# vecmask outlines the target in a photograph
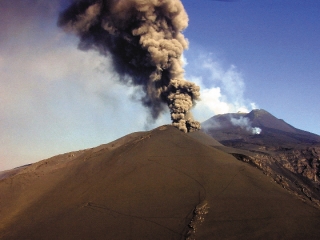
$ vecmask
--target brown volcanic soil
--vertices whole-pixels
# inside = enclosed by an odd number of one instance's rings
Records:
[[[152,131],[132,134],[117,141],[95,148],[57,156],[28,166],[14,175],[7,177],[0,181],[0,239],[183,239],[318,239],[320,232],[320,211],[310,205],[299,200],[275,183],[258,170],[213,147],[217,143],[205,144],[200,134],[185,134],[170,126],[163,126]]]

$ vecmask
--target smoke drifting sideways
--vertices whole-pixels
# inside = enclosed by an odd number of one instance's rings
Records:
[[[180,0],[150,0],[146,1],[136,0],[74,0],[72,4],[59,15],[58,25],[66,31],[76,34],[80,40],[78,48],[85,51],[92,49],[97,51],[101,54],[112,58],[115,69],[120,77],[120,81],[128,85],[142,87],[144,94],[140,99],[143,105],[148,108],[153,119],[156,120],[165,109],[166,105],[170,108],[172,124],[183,132],[190,132],[200,129],[200,123],[194,120],[190,111],[193,106],[200,96],[200,88],[193,83],[185,80],[181,56],[184,50],[188,47],[188,43],[181,32],[188,26],[188,17]]]
[[[252,127],[252,124],[249,118],[240,116],[240,118],[235,118],[231,117],[230,120],[230,121],[234,126],[238,126],[253,134],[260,134],[262,130],[258,127]]]
[[[235,116],[235,117],[229,114],[226,114],[225,121],[223,122],[220,121],[214,118],[214,117],[209,119],[203,123],[202,122],[202,127],[205,132],[209,132],[212,130],[228,129],[232,126],[239,127],[244,130],[253,135],[257,135],[261,134],[262,130],[261,128],[257,127],[253,127],[252,124],[251,120],[247,117],[239,116]]]

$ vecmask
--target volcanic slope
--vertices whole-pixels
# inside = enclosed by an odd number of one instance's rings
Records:
[[[257,169],[236,159],[231,155],[217,149],[219,143],[214,140],[206,144],[204,133],[185,134],[171,126],[163,126],[151,131],[131,134],[114,142],[90,149],[56,156],[25,167],[0,181],[0,239],[144,239],[301,239],[317,239],[320,234],[320,211],[309,204],[296,198]]]
[[[265,110],[261,109],[256,109],[248,113],[230,113],[217,115],[209,119],[201,124],[205,132],[216,139],[224,145],[236,146],[240,147],[245,145],[244,149],[248,149],[250,144],[256,146],[261,145],[265,146],[269,149],[275,149],[279,147],[292,147],[299,146],[300,144],[312,146],[313,144],[320,143],[320,136],[309,132],[298,129],[287,123],[283,120],[277,118]],[[261,134],[253,134],[252,131],[255,128],[261,128]]]
[[[296,128],[282,120],[275,117],[266,111],[261,109],[257,109],[247,113],[233,113],[217,115],[202,123],[205,132],[228,147],[217,147],[222,150],[232,154],[238,159],[252,164],[260,169],[285,188],[303,199],[309,199],[320,208],[320,136]],[[253,134],[252,129],[257,128],[261,130],[260,134]]]

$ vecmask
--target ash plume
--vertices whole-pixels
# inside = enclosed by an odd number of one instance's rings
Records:
[[[172,124],[184,132],[188,132],[200,129],[200,123],[193,120],[190,110],[200,95],[200,88],[193,83],[185,80],[181,57],[183,50],[188,47],[188,43],[181,32],[188,26],[188,17],[180,0],[76,0],[59,16],[58,25],[66,31],[76,34],[80,40],[78,47],[82,50],[94,49],[104,56],[109,55],[113,60],[115,69],[119,74],[123,83],[142,87],[145,95],[140,99],[143,105],[149,109],[153,119],[157,119],[161,112],[168,106],[171,114]]]

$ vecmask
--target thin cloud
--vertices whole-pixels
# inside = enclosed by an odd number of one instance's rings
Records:
[[[216,59],[210,54],[202,54],[197,58],[188,60],[193,67],[187,68],[187,78],[194,82],[200,86],[201,99],[194,108],[194,114],[199,120],[204,121],[216,114],[222,114],[232,112],[247,112],[258,107],[256,103],[252,102],[245,97],[245,82],[241,72],[237,68],[236,66],[232,65],[228,67],[223,67],[220,60]]]
[[[84,52],[77,49],[77,39],[64,33],[56,24],[60,8],[59,1],[32,1],[33,4],[25,4],[23,0],[13,1],[5,0],[0,3],[0,28],[2,29],[0,41],[0,93],[1,99],[0,114],[0,156],[1,160],[0,171],[6,169],[32,162],[64,152],[91,147],[110,141],[133,131],[144,130],[147,119],[147,112],[137,101],[133,101],[131,96],[140,89],[127,87],[117,83],[115,79],[119,77],[113,70],[113,66],[110,59],[102,56],[93,51]],[[158,121],[149,125],[150,128],[157,126]],[[160,117],[159,122],[163,123],[165,120]],[[121,112],[126,112],[125,117]],[[122,97],[118,96],[121,91]]]
[[[5,0],[0,2],[0,26],[1,30],[0,47],[0,94],[1,98],[0,113],[0,156],[1,160],[0,171],[6,169],[33,162],[64,152],[91,147],[107,142],[131,132],[142,130],[170,122],[167,112],[163,113],[156,122],[149,122],[147,110],[131,97],[142,89],[136,88],[131,88],[118,84],[113,80],[119,76],[114,73],[110,59],[101,56],[94,51],[82,52],[76,48],[78,40],[74,37],[67,35],[55,25],[61,7],[59,1],[34,0],[27,3],[22,0],[13,1]],[[202,57],[198,72],[188,73],[187,79],[200,83],[202,90],[202,101],[197,104],[194,115],[198,115],[201,121],[205,120],[215,114],[235,109],[239,106],[248,106],[238,98],[239,105],[234,103],[226,89],[232,89],[233,80],[242,77],[236,68],[224,69],[212,60]],[[195,66],[193,60],[190,65]],[[218,74],[216,79],[213,74]]]

